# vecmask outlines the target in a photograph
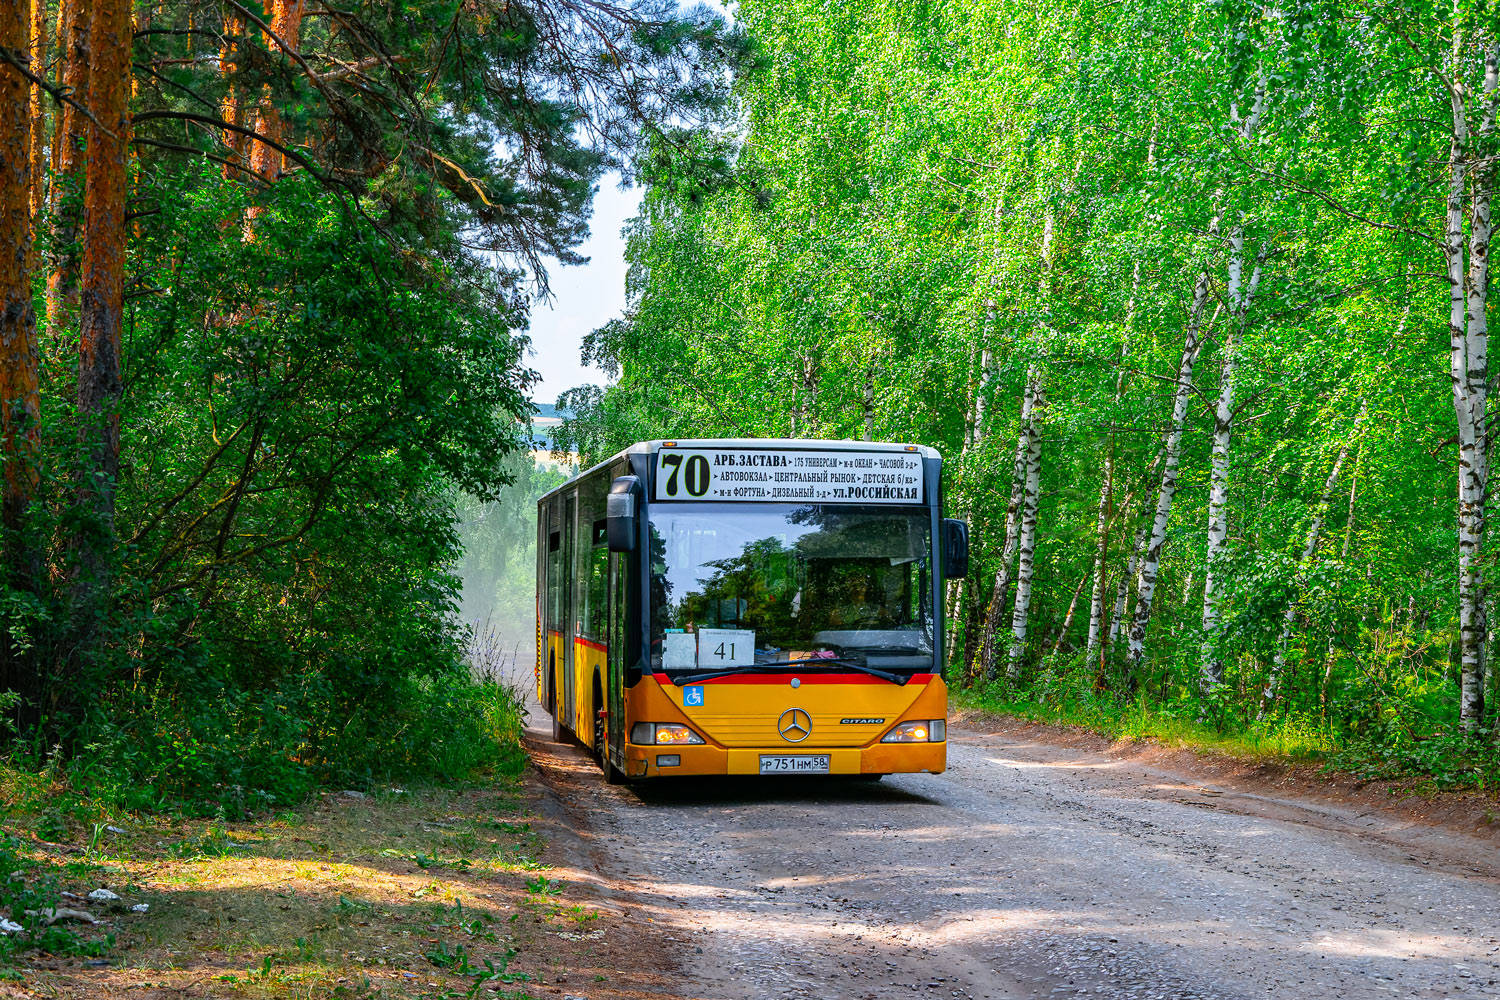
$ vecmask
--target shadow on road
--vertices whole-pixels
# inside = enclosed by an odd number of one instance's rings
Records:
[[[933,800],[888,783],[842,776],[765,777],[751,776],[659,778],[627,785],[627,793],[649,805],[747,805],[763,803],[838,804],[934,804]]]

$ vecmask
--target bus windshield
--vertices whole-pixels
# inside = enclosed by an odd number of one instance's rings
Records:
[[[925,508],[830,505],[704,504],[655,505],[650,513],[651,653],[653,668],[665,671],[805,664],[812,669],[820,659],[849,661],[883,670],[930,670],[933,666],[931,512]]]

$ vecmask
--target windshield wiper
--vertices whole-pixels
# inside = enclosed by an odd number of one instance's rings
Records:
[[[850,668],[888,681],[903,687],[910,681],[910,676],[897,674],[871,667],[846,658],[821,657],[801,660],[771,661],[733,668],[678,676],[672,680],[676,686],[717,678],[755,672],[765,667],[803,669],[825,665],[831,665]]]

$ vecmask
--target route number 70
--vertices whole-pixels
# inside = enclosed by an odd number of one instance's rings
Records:
[[[710,471],[707,459],[702,455],[687,456],[685,463],[683,455],[674,453],[663,456],[661,462],[663,470],[669,470],[663,493],[668,497],[678,497],[679,473],[681,473],[682,483],[688,495],[695,498],[704,496],[708,491],[710,483]]]

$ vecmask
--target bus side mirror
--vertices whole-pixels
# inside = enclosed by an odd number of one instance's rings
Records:
[[[967,576],[969,561],[969,544],[968,527],[965,521],[955,519],[944,519],[942,523],[943,571],[945,578],[953,579]]]
[[[614,479],[606,499],[606,526],[608,547],[611,552],[631,552],[636,549],[639,532],[639,507],[638,498],[641,492],[640,481],[637,476],[623,476]]]

